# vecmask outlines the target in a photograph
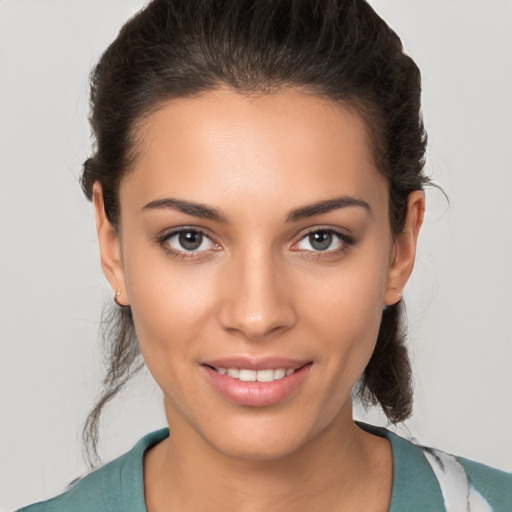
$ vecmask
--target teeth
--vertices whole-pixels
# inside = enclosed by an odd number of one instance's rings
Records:
[[[258,370],[258,371],[248,369],[226,368],[215,368],[221,375],[225,375],[246,382],[270,382],[281,379],[286,376],[288,376],[295,372],[294,368],[286,369],[281,368],[277,369]]]
[[[266,369],[268,370],[261,370],[257,371],[256,376],[256,380],[259,382],[272,382],[274,379],[274,370],[270,369]]]
[[[239,374],[238,379],[245,382],[249,382],[256,381],[257,373],[257,372],[253,370],[241,369],[240,371],[239,369]]]
[[[288,374],[285,369],[277,369],[275,370],[274,371],[274,379],[280,379],[284,377],[285,375],[289,375]],[[293,373],[294,369],[290,369],[290,374]]]

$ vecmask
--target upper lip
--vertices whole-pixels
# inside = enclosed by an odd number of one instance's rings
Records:
[[[297,369],[311,362],[307,360],[303,360],[281,357],[261,357],[239,356],[230,356],[227,357],[205,360],[201,362],[201,364],[217,368],[232,368],[257,370],[276,369]]]

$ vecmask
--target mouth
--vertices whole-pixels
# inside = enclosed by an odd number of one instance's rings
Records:
[[[277,404],[297,392],[306,380],[313,365],[312,361],[296,361],[280,359],[269,359],[257,361],[242,358],[201,363],[202,367],[207,380],[215,391],[230,402],[240,406],[251,407],[262,407]]]
[[[291,375],[302,368],[305,364],[297,368],[274,368],[256,370],[248,368],[231,368],[217,367],[206,365],[207,366],[221,375],[226,375],[231,378],[239,380],[243,382],[257,382],[266,383],[275,381]]]

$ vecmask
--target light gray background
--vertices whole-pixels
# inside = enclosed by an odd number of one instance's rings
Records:
[[[0,2],[0,369],[0,510],[5,510],[58,493],[71,479],[84,472],[79,439],[80,427],[100,385],[100,352],[96,342],[102,302],[110,302],[110,292],[100,271],[91,206],[85,202],[78,185],[79,169],[89,150],[89,133],[86,121],[88,72],[102,50],[114,37],[122,23],[144,3],[136,0],[4,0]],[[430,140],[427,169],[451,197],[449,208],[439,191],[428,191],[428,213],[421,239],[415,275],[406,292],[410,323],[410,343],[416,382],[415,416],[402,429],[427,444],[512,471],[512,199],[512,127],[512,44],[512,3],[508,0],[373,0],[372,4],[400,35],[408,52],[415,58],[423,73],[425,118]],[[149,377],[143,377],[126,392],[105,417],[102,444],[105,461],[127,450],[142,435],[165,424],[159,392]],[[370,421],[384,421],[378,414],[369,414]]]

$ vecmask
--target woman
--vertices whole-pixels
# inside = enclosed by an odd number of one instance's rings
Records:
[[[94,203],[102,266],[119,308],[106,391],[89,419],[86,431],[94,453],[99,412],[136,364],[138,342],[146,364],[163,393],[169,428],[146,436],[130,453],[83,478],[63,495],[28,510],[324,510],[507,510],[511,503],[511,476],[474,463],[417,447],[384,430],[353,422],[351,393],[354,387],[364,402],[379,404],[391,422],[400,422],[411,414],[410,368],[401,332],[402,291],[412,270],[424,209],[424,156],[426,140],[420,115],[420,76],[414,62],[403,53],[399,39],[364,2],[218,2],[153,1],[125,26],[96,67],[92,85],[92,124],[97,143],[94,155],[85,163],[82,184],[87,197]]]

